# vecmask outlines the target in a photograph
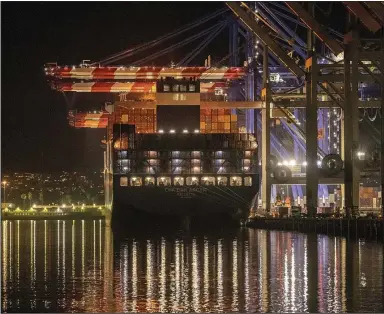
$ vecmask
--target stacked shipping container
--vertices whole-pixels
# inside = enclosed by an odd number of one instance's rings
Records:
[[[237,120],[237,114],[231,114],[231,109],[200,109],[200,133],[237,133],[239,132]]]

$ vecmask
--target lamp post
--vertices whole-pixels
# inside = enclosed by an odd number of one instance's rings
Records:
[[[7,181],[3,181],[2,184],[3,184],[4,192],[4,202],[3,202],[5,205],[6,201],[6,187]]]

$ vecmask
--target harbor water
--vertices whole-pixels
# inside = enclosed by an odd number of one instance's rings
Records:
[[[123,234],[114,234],[103,220],[46,220],[31,221],[15,220],[2,222],[2,312],[274,312],[384,312],[384,273],[383,244],[361,240],[350,240],[340,237],[292,232],[259,230],[245,228],[211,232],[150,232],[146,231]]]

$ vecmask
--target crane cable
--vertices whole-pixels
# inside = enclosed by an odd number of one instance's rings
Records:
[[[109,64],[112,62],[131,56],[136,53],[155,46],[164,41],[172,38],[198,26],[224,13],[229,9],[223,8],[198,20],[191,23],[174,31],[148,42],[133,48],[128,49],[121,52],[113,55],[102,60],[98,62],[93,63],[92,65],[101,64]]]
[[[218,26],[206,39],[201,42],[199,46],[198,46],[189,54],[182,59],[176,66],[186,66],[204,49],[228,24],[229,23],[225,22],[223,24]]]
[[[178,43],[174,45],[164,49],[141,60],[134,65],[138,66],[144,64],[145,64],[149,61],[165,54],[173,50],[183,46],[207,34],[212,31],[212,30],[221,26],[221,25],[226,22],[222,22],[218,24],[220,25],[215,24],[217,25],[212,26],[209,28]]]

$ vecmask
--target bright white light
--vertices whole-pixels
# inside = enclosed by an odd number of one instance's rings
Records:
[[[189,130],[185,129],[184,128],[183,133],[188,133],[188,131]]]
[[[321,161],[319,159],[317,162],[318,167],[319,166],[321,166]]]
[[[295,166],[296,165],[296,161],[294,160],[290,160],[289,164],[292,166]]]
[[[365,156],[365,152],[359,151],[358,153],[357,151],[357,156],[360,157]]]
[[[194,133],[199,133],[200,132],[197,128],[196,130],[195,128]]]
[[[33,204],[33,208],[36,208],[36,204]]]
[[[66,204],[62,204],[62,207],[65,208],[66,206]]]
[[[122,169],[127,170],[128,170],[128,167],[125,167]]]
[[[176,130],[172,129],[171,128],[170,133],[175,133],[175,131]]]
[[[284,160],[283,163],[283,165],[286,165],[284,166],[288,165],[288,161]]]
[[[303,166],[307,166],[307,162],[305,160],[302,164]]]
[[[164,133],[164,130],[161,129],[157,132],[160,133]]]
[[[132,177],[132,181],[136,181],[137,178],[136,177]]]
[[[279,162],[278,161],[277,166],[282,166],[282,164],[283,163]]]

